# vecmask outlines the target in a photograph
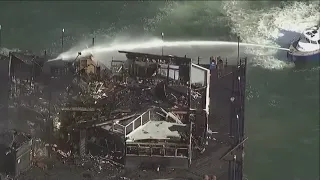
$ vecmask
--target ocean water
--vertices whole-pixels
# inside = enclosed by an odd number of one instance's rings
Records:
[[[313,25],[319,24],[320,6],[318,1],[220,1],[150,2],[126,2],[122,1],[98,2],[81,1],[59,2],[0,2],[0,25],[2,25],[2,46],[1,50],[4,54],[13,49],[30,50],[39,54],[47,50],[52,56],[69,57],[75,56],[78,51],[86,51],[94,54],[97,60],[108,65],[112,58],[124,58],[115,51],[120,50],[144,51],[160,54],[163,44],[165,54],[186,55],[194,58],[201,57],[203,62],[207,62],[209,56],[218,56],[227,57],[231,59],[237,56],[237,46],[230,44],[216,42],[221,41],[235,42],[238,33],[241,38],[240,42],[287,48],[290,42],[306,28]],[[254,47],[242,45],[241,50],[241,56],[249,56],[249,62],[247,84],[246,121],[246,134],[249,138],[246,143],[245,170],[245,177],[250,180],[319,180],[319,67],[296,68],[293,64],[286,62],[285,51],[269,48]],[[161,32],[165,33],[164,40],[168,45],[180,41],[185,42],[174,46],[164,45],[161,38]],[[189,41],[217,41],[209,45],[201,44],[193,44]],[[62,28],[66,29],[64,35],[64,48],[61,47]],[[91,40],[95,36],[96,48],[89,48]]]

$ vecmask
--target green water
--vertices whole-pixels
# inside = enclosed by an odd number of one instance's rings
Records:
[[[270,43],[269,34],[272,34],[277,27],[279,22],[284,23],[290,20],[291,14],[280,14],[276,16],[271,16],[281,11],[285,13],[295,13],[293,8],[300,8],[301,4],[262,1],[241,3],[236,9],[241,9],[240,13],[251,14],[246,20],[238,24],[230,14],[225,11],[226,5],[230,6],[231,1],[223,2],[215,1],[209,2],[195,1],[177,3],[171,2],[43,2],[0,2],[0,23],[2,27],[2,45],[6,48],[28,49],[38,53],[42,52],[46,49],[54,54],[61,51],[61,28],[66,28],[65,39],[65,50],[84,40],[88,40],[95,35],[97,41],[108,41],[120,36],[134,37],[139,36],[159,36],[160,32],[166,32],[166,39],[179,39],[188,40],[192,39],[211,40],[234,40],[236,31],[263,22],[268,22],[257,27],[258,33],[253,36],[242,34],[242,40],[251,43],[256,43],[255,38],[259,34]],[[319,180],[319,67],[297,69],[292,67],[278,64],[285,64],[278,60],[274,60],[274,56],[270,54],[264,57],[247,54],[252,58],[254,63],[248,67],[246,114],[246,133],[249,138],[246,144],[245,175],[250,180]],[[303,16],[312,16],[312,12],[317,12],[320,7],[306,6],[303,11],[297,10]],[[299,27],[298,20],[295,20],[295,28]],[[285,60],[285,56],[276,56],[281,60]],[[264,24],[269,31],[264,31]],[[276,20],[272,18],[283,18]]]
[[[245,171],[250,179],[280,179],[284,180],[301,179],[315,180],[319,178],[319,95],[319,69],[305,70],[301,72],[297,70],[268,71],[257,68],[258,69],[249,69],[248,74],[248,90],[256,96],[246,102],[246,132],[250,139],[247,144],[245,167]]]

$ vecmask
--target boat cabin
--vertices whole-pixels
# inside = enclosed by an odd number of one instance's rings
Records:
[[[316,26],[314,27],[313,27],[304,31],[301,36],[299,40],[297,45],[297,49],[300,51],[308,52],[311,51],[315,51],[320,49],[320,28]]]

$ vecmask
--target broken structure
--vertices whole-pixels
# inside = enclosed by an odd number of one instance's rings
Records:
[[[90,98],[86,100],[86,107],[65,107],[62,111],[67,111],[68,117],[61,114],[61,128],[66,130],[64,137],[68,136],[73,137],[76,151],[83,155],[94,151],[91,147],[103,147],[109,151],[118,152],[117,161],[123,163],[128,167],[146,166],[150,164],[159,165],[166,167],[182,167],[186,168],[191,166],[193,150],[197,149],[203,151],[207,142],[208,122],[210,98],[210,70],[191,62],[191,58],[170,56],[162,56],[149,54],[119,51],[125,53],[128,59],[124,61],[117,61],[113,60],[111,65],[112,77],[104,82],[98,83],[91,88],[86,88],[86,93],[90,94],[92,105],[88,104]],[[105,131],[105,138],[94,136],[99,126],[99,132]],[[101,140],[108,141],[113,136],[118,142],[105,142],[101,144]]]
[[[213,171],[221,173],[216,176],[221,179],[241,179],[242,173],[244,131],[244,97],[246,60],[240,60],[237,65],[228,65],[226,61],[219,61],[213,66],[194,64],[190,58],[142,53],[118,51],[127,55],[127,60],[112,60],[110,70],[103,70],[91,57],[81,57],[69,62],[59,60],[47,62],[36,56],[19,55],[12,53],[8,65],[11,65],[9,76],[11,81],[10,91],[15,100],[21,102],[14,105],[26,107],[37,112],[42,119],[44,134],[44,139],[53,150],[65,160],[79,155],[83,157],[92,156],[100,157],[117,165],[121,164],[127,168],[177,168],[188,169],[193,175],[182,173],[183,177],[202,176]],[[19,68],[24,71],[17,72]]]
[[[0,173],[2,173],[15,177],[19,176],[21,173],[26,171],[31,167],[32,161],[32,140],[30,136],[23,133],[20,133],[16,131],[10,132],[6,131],[2,131],[4,132],[0,132],[0,160],[1,158],[0,165]]]

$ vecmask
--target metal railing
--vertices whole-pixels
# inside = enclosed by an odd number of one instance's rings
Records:
[[[139,146],[135,147],[133,146],[129,146],[131,147],[127,147],[127,156],[143,156],[162,157],[168,157],[185,158],[189,158],[189,153],[190,155],[189,149],[186,145],[186,147],[152,147],[146,146],[148,147]],[[135,150],[130,150],[133,149]]]
[[[246,72],[247,60],[246,58],[244,59],[240,59],[236,70],[234,74],[234,80],[232,90],[233,88],[233,97],[234,99],[232,101],[233,105],[232,110],[232,117],[230,120],[230,134],[235,140],[236,145],[235,150],[237,146],[237,149],[243,152],[244,147],[243,142],[245,141],[244,136],[244,119],[245,121],[244,114],[245,93],[246,77]],[[242,157],[237,157],[235,154],[232,161],[229,161],[229,180],[241,180],[243,177],[243,154],[242,153]]]
[[[127,125],[125,127],[125,133],[124,131],[125,136],[127,136],[132,132],[141,126],[145,124],[150,121],[151,117],[151,110],[149,110],[145,112],[131,122]]]
[[[148,110],[133,120],[128,124],[126,125],[122,125],[118,123],[114,123],[111,130],[119,132],[125,135],[126,137],[132,132],[141,126],[145,124],[151,120],[152,113],[151,115],[151,113],[152,109],[150,109]]]

